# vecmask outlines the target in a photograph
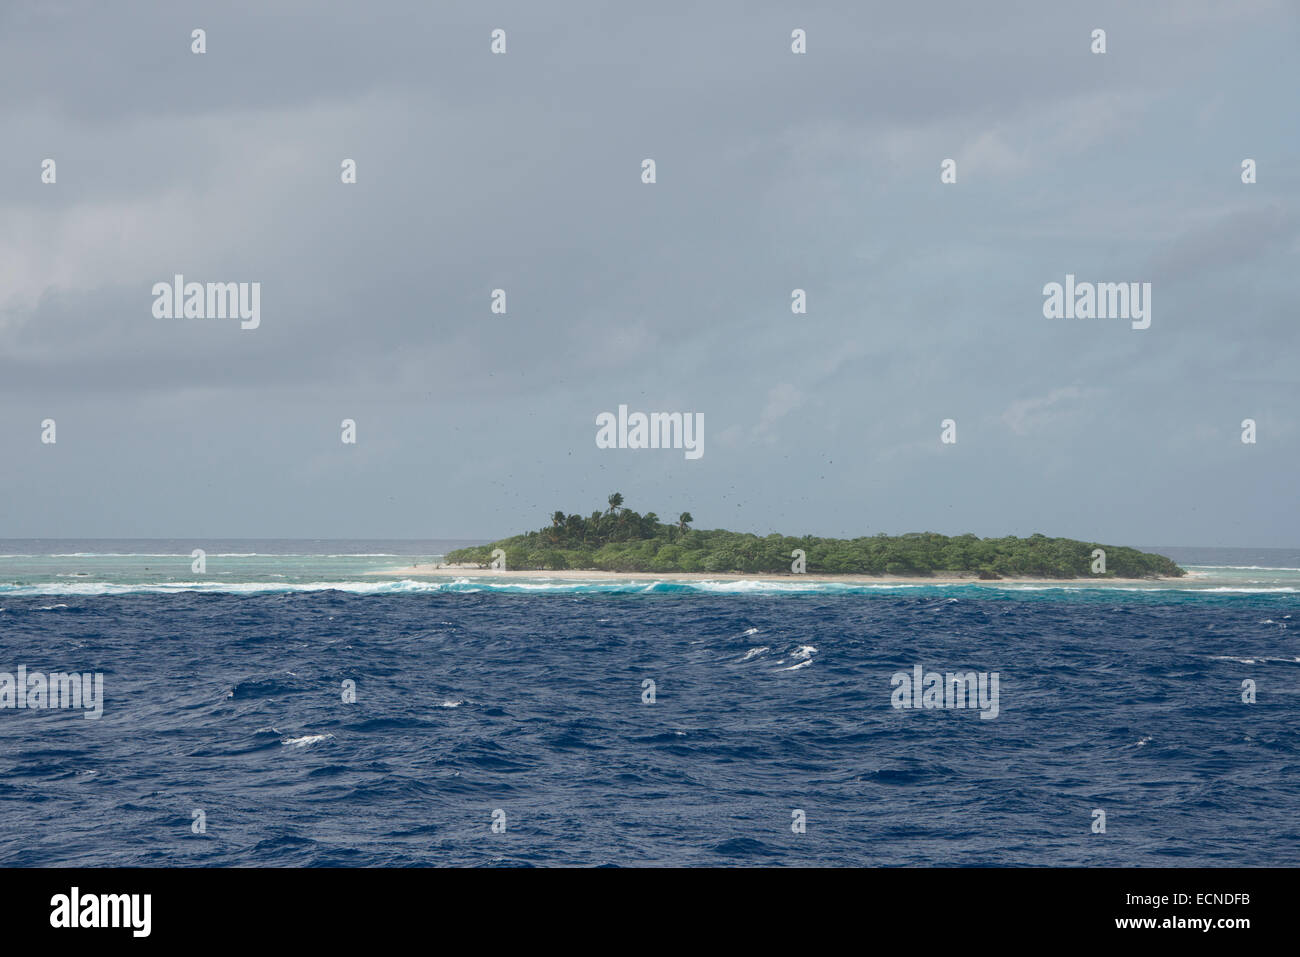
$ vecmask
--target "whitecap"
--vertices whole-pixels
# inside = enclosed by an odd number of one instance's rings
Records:
[[[813,663],[812,657],[818,650],[812,645],[800,645],[788,656],[797,663],[781,670],[788,671],[798,670]],[[779,664],[784,663],[784,659],[777,663]]]
[[[294,738],[283,738],[280,744],[295,747],[303,747],[318,743],[335,737],[331,732],[326,734],[306,735]]]

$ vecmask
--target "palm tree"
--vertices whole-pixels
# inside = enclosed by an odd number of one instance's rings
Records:
[[[678,527],[683,533],[687,531],[689,523],[693,521],[693,516],[688,512],[684,512],[679,515]]]
[[[563,511],[556,510],[552,516],[552,527],[548,530],[547,535],[548,540],[553,544],[559,544],[563,533],[563,525],[565,517]]]
[[[622,506],[624,500],[622,494],[615,492],[608,496],[609,512],[612,514]]]

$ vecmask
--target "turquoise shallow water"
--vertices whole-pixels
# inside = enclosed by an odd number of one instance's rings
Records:
[[[376,583],[375,573],[407,565],[436,561],[448,551],[472,543],[459,540],[58,540],[26,540],[0,539],[0,594],[119,594],[133,586],[151,586],[165,590],[253,592],[315,583],[359,586]],[[201,574],[194,571],[193,550],[203,549],[205,568]]]

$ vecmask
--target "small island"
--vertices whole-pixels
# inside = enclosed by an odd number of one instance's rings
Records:
[[[953,536],[924,532],[843,539],[693,529],[691,513],[682,512],[675,523],[664,523],[653,511],[643,515],[624,507],[621,493],[609,495],[606,509],[594,511],[589,517],[554,511],[550,526],[480,546],[457,549],[446,556],[447,568],[488,567],[497,548],[504,552],[506,569],[622,573],[795,574],[792,569],[802,552],[802,569],[806,574],[917,577],[957,576],[988,580],[1011,578],[1071,579],[1180,577],[1186,572],[1167,557],[1130,548],[1034,534],[1028,537],[979,538],[972,534]],[[1093,570],[1096,549],[1104,551],[1105,572]]]

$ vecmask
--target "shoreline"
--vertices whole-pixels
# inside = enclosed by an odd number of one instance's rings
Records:
[[[368,572],[370,576],[393,578],[473,578],[489,580],[616,581],[714,581],[809,582],[855,584],[944,585],[975,584],[996,587],[1007,585],[1055,584],[1126,585],[1192,581],[1204,576],[1190,572],[1182,577],[1164,576],[1141,578],[1099,577],[1077,578],[1007,577],[996,579],[981,579],[974,573],[927,576],[872,575],[849,573],[803,573],[616,572],[603,570],[549,570],[529,569],[509,571],[497,571],[477,565],[418,564]]]

